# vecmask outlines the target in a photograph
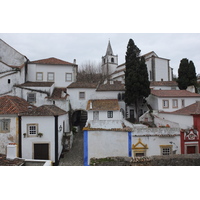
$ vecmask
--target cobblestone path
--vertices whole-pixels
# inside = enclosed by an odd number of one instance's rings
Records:
[[[83,166],[83,160],[84,162],[83,155],[83,133],[82,131],[78,133],[74,136],[74,141],[72,147],[69,151],[65,152],[64,153],[64,158],[61,158],[59,164],[59,166]]]

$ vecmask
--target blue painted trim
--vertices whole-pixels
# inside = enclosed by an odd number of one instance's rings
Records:
[[[88,131],[86,130],[84,130],[83,134],[84,132],[84,166],[88,166]]]
[[[128,153],[129,157],[132,157],[132,138],[131,135],[132,137],[132,132],[128,132]]]

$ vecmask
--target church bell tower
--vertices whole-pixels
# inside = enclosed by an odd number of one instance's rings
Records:
[[[108,76],[114,72],[115,72],[118,65],[118,55],[113,55],[113,51],[109,40],[107,48],[106,55],[102,57],[102,70],[104,75]]]

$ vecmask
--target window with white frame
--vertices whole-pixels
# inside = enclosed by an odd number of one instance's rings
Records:
[[[43,73],[41,72],[37,72],[36,75],[36,80],[39,81],[43,81]]]
[[[0,132],[5,133],[10,132],[10,121],[12,120],[8,119],[1,119],[0,122]]]
[[[38,133],[38,124],[27,124],[27,130],[28,136],[36,136]]]
[[[72,81],[72,73],[66,73],[65,79],[68,83],[68,81]]]
[[[36,101],[36,93],[28,93],[27,96],[27,101],[30,103],[35,103]]]
[[[172,145],[160,145],[161,151],[161,155],[168,155],[172,154]]]
[[[108,119],[109,118],[113,118],[113,111],[108,111],[107,114]]]
[[[173,109],[174,108],[178,108],[178,100],[177,99],[173,99],[172,102]]]
[[[169,100],[163,100],[163,108],[169,108]]]
[[[47,80],[50,81],[54,81],[54,72],[48,72],[47,75]]]
[[[79,99],[85,99],[85,92],[79,92]]]
[[[181,101],[181,106],[184,107],[185,107],[185,100],[183,98]]]

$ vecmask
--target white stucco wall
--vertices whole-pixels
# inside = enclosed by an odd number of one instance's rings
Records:
[[[28,81],[37,81],[36,78],[36,73],[39,72],[43,72],[43,81],[48,81],[47,78],[47,76],[48,72],[52,72],[54,73],[54,77],[55,87],[66,87],[76,80],[76,72],[75,67],[71,66],[55,65],[51,65],[33,64],[28,64]],[[67,73],[72,73],[72,81],[65,81],[66,72]]]
[[[155,76],[156,80],[154,81],[161,81],[161,80],[165,81],[169,81],[169,75],[168,64],[168,60],[159,58],[155,58]]]
[[[180,129],[178,128],[147,128],[143,129],[135,129],[132,134],[132,144],[137,144],[139,137],[144,145],[148,144],[148,148],[146,151],[146,156],[161,155],[161,150],[160,145],[172,145],[172,151],[175,151],[176,149],[176,154],[180,154],[181,151],[180,146],[180,134]],[[176,134],[179,136],[170,136],[169,138],[168,134],[172,135]],[[167,135],[165,136],[156,136],[158,135]],[[171,141],[172,143],[172,144],[170,143]]]
[[[34,144],[37,143],[48,143],[49,145],[49,160],[55,162],[55,117],[53,116],[22,116],[22,158],[30,159],[34,159]],[[62,146],[63,126],[63,121],[65,121],[65,124],[67,128],[68,126],[67,119],[67,115],[63,115],[58,117],[58,127],[62,126],[62,131],[58,131],[58,157],[61,154],[63,146]],[[27,124],[38,124],[38,132],[44,133],[42,137],[33,136],[31,137],[25,137],[24,139],[23,133],[27,133]]]
[[[88,161],[93,157],[98,158],[102,158],[112,156],[128,156],[128,133],[126,132],[121,132],[103,131],[88,131]]]
[[[171,114],[163,113],[159,113],[158,115],[159,117],[164,119],[167,120],[174,122],[179,124],[179,127],[183,129],[187,129],[193,127],[194,122],[193,121],[193,116],[187,115],[179,115]]]
[[[20,53],[10,46],[0,39],[0,60],[1,60],[7,64],[9,65],[16,66],[21,66],[25,61],[25,57]]]
[[[18,144],[18,117],[13,115],[4,115],[6,116],[1,115],[0,118],[0,120],[5,119],[10,119],[10,131],[6,133],[2,132],[0,132],[0,153],[5,154],[6,154],[6,146],[10,143],[14,143]]]

